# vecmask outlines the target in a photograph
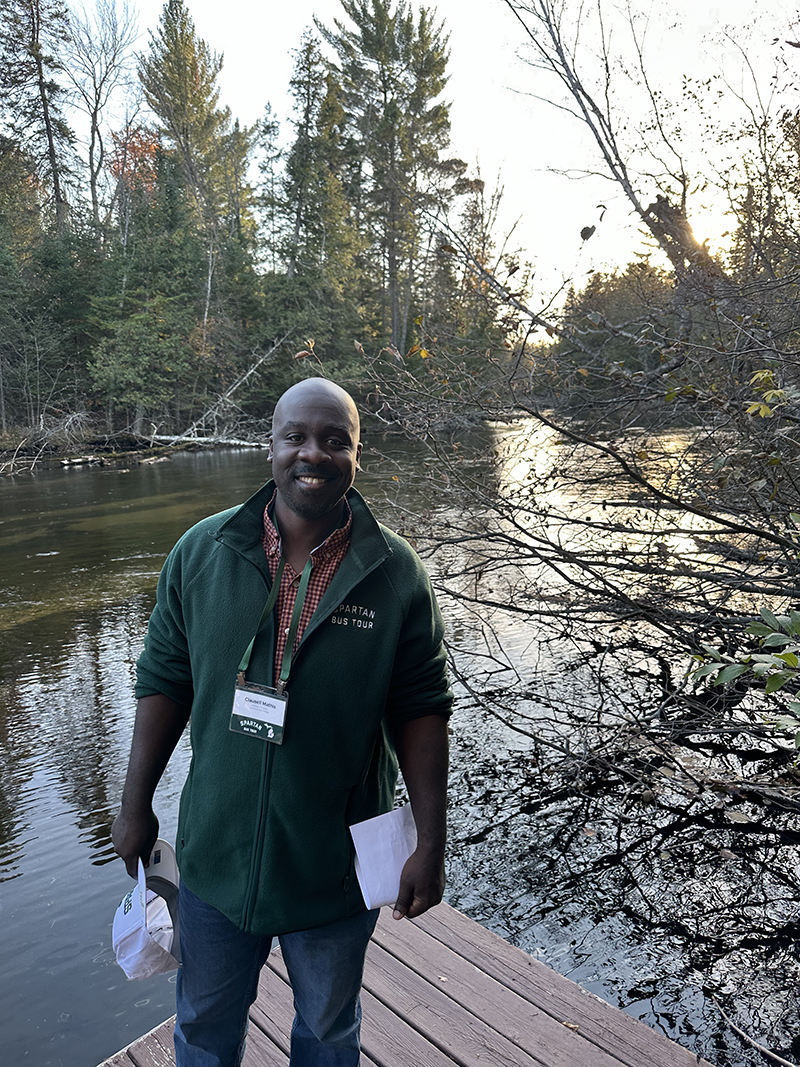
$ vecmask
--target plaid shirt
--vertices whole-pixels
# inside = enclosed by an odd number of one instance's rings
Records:
[[[334,530],[325,541],[311,552],[312,569],[300,617],[295,643],[295,650],[307,626],[345,555],[349,547],[352,524],[352,513],[345,499],[347,519],[345,525]],[[275,659],[275,678],[279,674],[301,575],[286,561],[283,572],[276,607],[278,619]],[[280,535],[269,514],[275,502],[276,490],[264,511],[262,540],[272,581],[276,578],[281,552],[281,542]]]

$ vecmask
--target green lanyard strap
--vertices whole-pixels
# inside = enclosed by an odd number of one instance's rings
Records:
[[[294,645],[313,565],[311,556],[304,566],[295,600],[289,630],[282,657],[278,686],[279,693],[285,690],[291,669]],[[244,680],[244,675],[248,667],[255,641],[261,629],[277,603],[285,562],[282,554],[267,602],[264,608],[255,634],[241,659],[238,669],[241,684]]]

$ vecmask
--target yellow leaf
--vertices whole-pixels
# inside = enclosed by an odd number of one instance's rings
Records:
[[[411,348],[408,353],[409,356],[415,354],[415,353],[420,351],[420,345],[416,344],[414,344]]]
[[[430,352],[423,348],[421,349],[420,350],[420,355],[422,359],[428,358],[432,355],[431,354]]]
[[[415,325],[421,325],[423,321],[423,318],[421,314],[420,316],[418,316],[413,320]]]
[[[585,368],[577,368],[577,373],[578,373],[585,377],[589,375],[589,371]]]

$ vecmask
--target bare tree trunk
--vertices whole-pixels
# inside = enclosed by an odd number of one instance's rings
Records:
[[[4,383],[4,371],[2,358],[0,358],[0,430],[4,435],[7,431],[7,426],[5,400]]]
[[[42,12],[38,0],[30,0],[29,8],[31,17],[31,49],[36,67],[38,92],[40,100],[47,147],[47,154],[53,189],[56,219],[56,231],[58,236],[62,236],[66,231],[68,226],[68,204],[62,188],[59,162],[50,108],[47,80],[44,68],[41,40],[41,24]]]

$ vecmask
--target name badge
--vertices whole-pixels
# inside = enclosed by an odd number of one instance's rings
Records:
[[[286,693],[279,693],[277,689],[252,683],[237,681],[229,726],[231,731],[263,739],[276,744],[282,744],[288,697]]]

